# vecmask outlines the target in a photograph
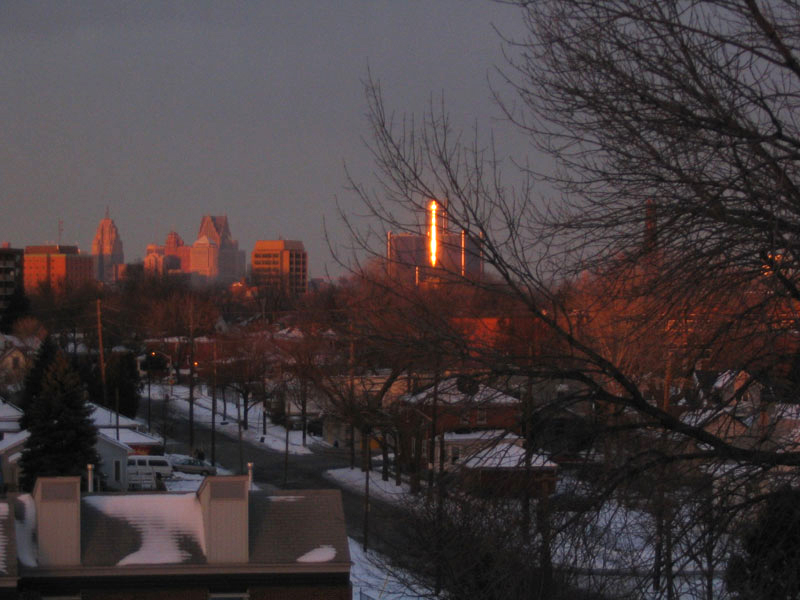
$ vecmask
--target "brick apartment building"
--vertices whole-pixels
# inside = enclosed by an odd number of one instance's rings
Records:
[[[46,285],[56,289],[62,289],[66,287],[76,288],[95,281],[94,270],[94,262],[92,256],[82,255],[76,246],[54,245],[25,246],[23,265],[24,277],[24,290],[26,294],[34,293],[41,285]]]

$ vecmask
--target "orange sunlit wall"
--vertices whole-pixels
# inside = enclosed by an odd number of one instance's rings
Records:
[[[52,246],[26,246],[23,267],[23,273],[24,289],[26,294],[33,293],[42,285],[48,285],[54,288],[58,288],[66,286],[77,287],[95,281],[92,256],[80,255],[76,246],[50,245]]]

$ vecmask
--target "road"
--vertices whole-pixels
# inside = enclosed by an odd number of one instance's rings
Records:
[[[289,455],[284,484],[285,454],[268,448],[245,441],[240,445],[237,439],[216,432],[216,464],[236,473],[246,472],[246,464],[252,461],[254,480],[262,489],[308,489],[337,488],[341,490],[348,536],[362,542],[364,537],[364,502],[363,495],[338,486],[336,482],[323,476],[325,471],[350,466],[350,453],[348,448],[335,449],[320,445],[312,446],[313,453],[305,455]],[[369,514],[369,545],[391,555],[407,547],[404,539],[403,510],[379,499],[371,499]],[[174,412],[166,453],[190,454],[188,415]],[[209,424],[195,421],[195,446],[205,449],[207,461],[211,459],[211,430]],[[153,415],[161,415],[161,401],[153,399]],[[146,402],[141,402],[140,415],[146,417]]]

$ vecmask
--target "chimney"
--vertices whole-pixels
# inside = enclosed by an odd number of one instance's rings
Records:
[[[38,543],[38,557],[40,566],[80,566],[80,477],[41,477],[36,480],[33,492],[36,514],[36,532]]]
[[[246,474],[239,476],[218,476],[206,477],[197,493],[202,509],[205,538],[206,557],[209,564],[230,563],[247,563],[249,559],[249,520],[248,516],[249,502],[249,478]]]

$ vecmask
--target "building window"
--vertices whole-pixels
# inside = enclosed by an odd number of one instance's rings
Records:
[[[116,482],[120,482],[121,478],[121,464],[119,460],[114,460],[114,479]]]
[[[487,411],[484,409],[478,409],[476,412],[476,422],[479,424],[486,424],[487,422]]]

